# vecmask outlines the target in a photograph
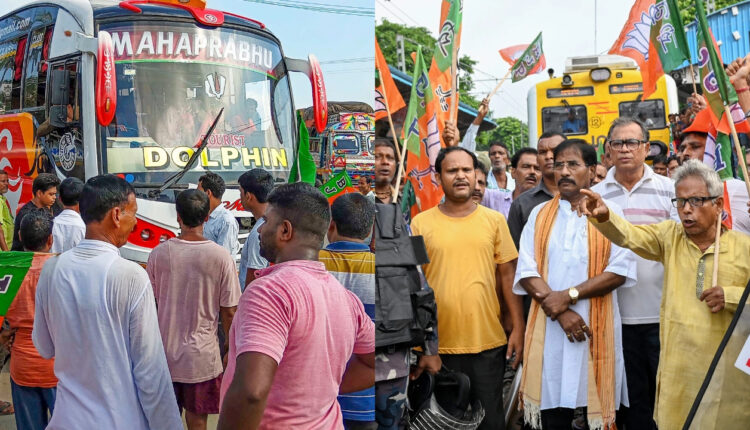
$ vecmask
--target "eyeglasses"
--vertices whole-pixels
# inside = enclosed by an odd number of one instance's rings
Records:
[[[562,170],[566,165],[568,169],[569,170],[576,170],[583,166],[582,164],[576,161],[569,161],[565,162],[555,162],[553,165],[553,170]]]
[[[670,200],[675,208],[683,208],[686,202],[690,204],[692,208],[693,207],[702,207],[706,201],[712,201],[720,196],[715,196],[711,197],[701,197],[679,198],[674,198]]]
[[[633,139],[619,139],[617,140],[610,140],[609,143],[612,148],[616,150],[620,150],[624,147],[629,150],[634,150],[638,148],[642,144],[647,142],[643,140]]]

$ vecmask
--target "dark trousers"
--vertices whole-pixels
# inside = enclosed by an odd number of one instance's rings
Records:
[[[541,411],[542,429],[545,430],[571,430],[574,417],[574,409],[566,408],[555,408],[553,409],[546,409]]]
[[[42,430],[46,428],[50,417],[53,412],[56,395],[56,388],[50,388],[28,387],[18,385],[11,379],[11,391],[15,412],[16,428],[19,430]]]
[[[379,430],[399,430],[405,428],[407,421],[405,416],[407,391],[409,376],[383,381],[376,381],[375,386],[375,415]]]
[[[507,345],[473,354],[440,354],[443,365],[451,370],[463,373],[469,377],[471,384],[471,396],[480,401],[485,410],[485,417],[478,429],[485,430],[504,430],[505,424],[503,405],[503,381],[505,366],[505,357]]]
[[[655,399],[656,377],[659,360],[660,343],[659,338],[659,323],[652,324],[622,325],[623,347],[629,402],[630,406],[623,415],[624,430],[656,430],[656,425],[653,418]]]

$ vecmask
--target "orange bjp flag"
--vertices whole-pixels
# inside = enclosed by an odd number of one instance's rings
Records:
[[[655,47],[650,40],[652,17],[650,9],[654,4],[654,0],[636,0],[630,12],[628,19],[619,36],[609,51],[609,54],[616,54],[626,56],[634,59],[640,68],[643,84],[643,100],[655,92],[657,79],[662,76],[664,72],[658,59],[659,57]]]
[[[441,6],[440,31],[437,40],[429,72],[429,78],[433,94],[438,103],[436,114],[439,135],[442,143],[442,133],[445,121],[450,119],[451,115],[449,111],[454,96],[456,83],[451,82],[451,69],[454,43],[460,45],[462,13],[460,0],[443,0]]]
[[[376,53],[375,62],[376,69],[379,77],[380,83],[375,89],[375,119],[379,120],[387,117],[388,112],[393,114],[406,106],[405,102],[396,85],[393,79],[386,61],[379,46],[377,39],[375,42],[375,49]]]

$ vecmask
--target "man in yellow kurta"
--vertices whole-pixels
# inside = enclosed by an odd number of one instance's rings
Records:
[[[675,172],[676,198],[671,201],[677,207],[681,223],[669,220],[656,224],[635,226],[610,211],[599,195],[587,190],[581,191],[589,197],[579,205],[579,213],[588,216],[591,223],[615,244],[630,249],[643,258],[662,262],[665,268],[660,317],[660,337],[661,347],[656,392],[655,419],[660,430],[681,429],[723,336],[731,321],[745,286],[750,278],[750,236],[730,230],[722,230],[719,243],[719,265],[717,286],[711,286],[714,263],[714,242],[717,231],[717,222],[722,210],[722,184],[716,172],[699,161],[689,160]],[[701,423],[694,422],[692,428],[719,429],[745,429],[750,421],[750,377],[736,369],[721,385],[721,394],[701,417]]]

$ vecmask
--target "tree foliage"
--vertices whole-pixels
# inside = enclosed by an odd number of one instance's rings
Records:
[[[416,51],[418,46],[422,46],[422,52],[425,62],[428,67],[431,63],[436,40],[426,27],[414,27],[396,23],[383,19],[382,23],[378,24],[375,29],[377,39],[386,61],[390,65],[398,67],[397,43],[396,39],[397,35],[404,36],[405,69],[407,74],[413,75],[414,64],[409,55]],[[460,100],[475,108],[479,106],[481,101],[474,98],[468,93],[474,89],[473,77],[474,67],[477,61],[466,55],[459,57],[458,67]]]
[[[695,0],[677,0],[677,5],[680,11],[681,18],[684,25],[688,25],[693,22],[696,18]],[[738,3],[738,0],[714,0],[715,8],[714,10],[719,10],[732,5]],[[704,5],[707,7],[708,2],[704,1]],[[707,9],[707,13],[710,13]]]
[[[529,133],[527,124],[514,117],[504,117],[493,120],[498,126],[494,129],[480,133],[477,138],[477,150],[481,151],[488,150],[490,142],[500,141],[506,144],[512,154],[520,147],[528,146],[528,135]]]

